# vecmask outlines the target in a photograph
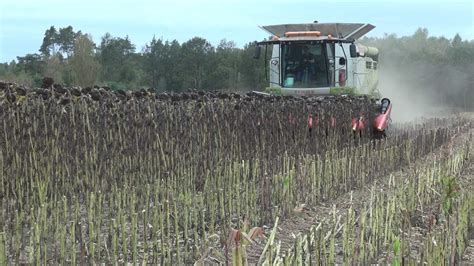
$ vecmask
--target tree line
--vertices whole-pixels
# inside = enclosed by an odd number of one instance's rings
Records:
[[[90,35],[74,30],[72,26],[57,29],[52,25],[45,33],[39,52],[18,57],[12,62],[0,64],[0,78],[39,87],[44,76],[52,77],[56,82],[71,86],[76,85],[80,86],[105,85],[115,89],[151,87],[157,90],[169,90],[182,91],[190,88],[208,90],[215,89],[242,90],[261,89],[268,86],[265,76],[263,57],[256,61],[252,57],[256,42],[250,42],[239,49],[233,41],[223,40],[215,47],[204,38],[196,37],[182,43],[175,40],[170,41],[154,37],[139,50],[127,36],[117,37],[107,33],[102,36],[99,44],[94,43]],[[363,38],[360,42],[380,49],[380,68],[381,76],[396,73],[396,78],[412,85],[414,90],[433,95],[440,99],[446,99],[453,104],[468,106],[467,101],[473,101],[474,74],[474,40],[462,40],[458,34],[451,38],[429,36],[427,29],[420,28],[413,35],[400,37],[390,33],[378,38]]]
[[[90,35],[74,30],[72,26],[57,29],[53,25],[45,31],[42,44],[37,53],[20,56],[11,62],[0,64],[0,79],[4,79],[34,86],[40,86],[44,76],[53,78],[55,82],[71,86],[77,85],[81,86],[106,85],[113,89],[129,89],[149,87],[159,90],[171,90],[180,91],[190,89],[212,90],[217,89],[259,89],[266,83],[262,60],[254,60],[252,56],[256,42],[249,42],[242,48],[238,48],[234,42],[223,39],[216,47],[212,45],[204,38],[196,37],[182,43],[160,39],[154,37],[140,50],[132,43],[128,36],[122,37],[115,37],[108,33],[102,36],[100,44],[94,43]]]

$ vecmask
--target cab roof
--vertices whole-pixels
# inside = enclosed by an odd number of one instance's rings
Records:
[[[288,41],[297,39],[298,40],[317,40],[321,41],[328,40],[349,41],[353,41],[360,38],[376,27],[374,25],[361,23],[307,23],[305,24],[285,24],[261,26],[259,27],[273,35],[278,37],[280,41]],[[297,31],[319,31],[322,35],[318,37],[285,37],[285,32],[294,32]],[[332,38],[327,38],[328,34],[332,36]]]

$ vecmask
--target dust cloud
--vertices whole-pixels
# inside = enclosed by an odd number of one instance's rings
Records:
[[[429,93],[426,93],[421,89],[407,80],[402,73],[393,69],[381,69],[379,72],[379,83],[378,87],[381,93],[382,97],[389,98],[393,106],[392,113],[392,121],[396,123],[400,123],[412,121],[415,119],[423,117],[431,116],[434,108],[433,107],[437,101],[433,95]]]
[[[433,78],[435,77],[426,78],[428,75],[418,70],[418,75],[415,69],[398,69],[389,67],[385,68],[381,67],[379,71],[379,83],[378,87],[382,96],[390,99],[393,105],[392,114],[392,122],[397,123],[409,122],[421,118],[439,117],[449,115],[456,111],[456,106],[461,108],[473,100],[467,99],[471,96],[465,93],[465,88],[469,82],[468,77],[457,72],[445,70],[439,72],[444,73],[442,77]],[[417,69],[426,69],[431,67],[424,66]],[[435,68],[438,66],[431,66]]]

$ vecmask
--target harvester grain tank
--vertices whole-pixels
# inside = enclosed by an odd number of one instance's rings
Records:
[[[382,98],[378,89],[378,56],[379,52],[377,48],[363,45],[355,42],[374,28],[372,24],[354,23],[308,23],[306,24],[286,24],[262,26],[261,28],[272,35],[270,39],[258,43],[254,57],[259,58],[263,47],[265,47],[265,61],[268,62],[269,85],[262,94],[277,94],[282,95],[305,96],[340,95],[344,94],[366,96],[371,98],[376,110],[373,121],[368,121],[366,117],[352,117],[352,130],[359,133],[371,122],[375,137],[383,137],[389,125],[392,105],[389,99]],[[269,56],[267,50],[272,50]]]

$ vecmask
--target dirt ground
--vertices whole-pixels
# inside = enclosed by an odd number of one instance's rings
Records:
[[[459,264],[464,265],[474,265],[474,233],[471,232],[474,231],[474,229],[471,229],[470,238],[469,242],[464,254],[463,254],[461,263]]]

